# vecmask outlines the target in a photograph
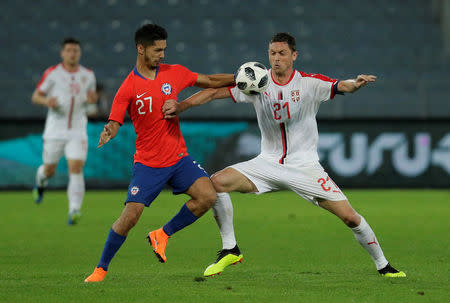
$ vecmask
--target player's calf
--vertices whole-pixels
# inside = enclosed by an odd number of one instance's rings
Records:
[[[132,202],[128,202],[125,207],[121,215],[114,223],[112,227],[114,231],[121,235],[128,235],[128,232],[136,225],[139,220],[144,208],[144,204],[140,203]]]
[[[186,205],[189,209],[195,216],[200,217],[208,211],[214,204],[217,199],[217,195],[215,191],[208,193],[203,196],[198,198],[199,199],[192,199],[187,202]]]

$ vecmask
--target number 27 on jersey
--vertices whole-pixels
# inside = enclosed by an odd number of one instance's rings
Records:
[[[152,97],[150,96],[142,99],[138,99],[136,100],[136,104],[138,112],[138,114],[143,115],[147,113],[147,109],[148,107],[148,112],[152,113]],[[147,106],[145,106],[145,104],[147,100],[149,104],[147,108]]]

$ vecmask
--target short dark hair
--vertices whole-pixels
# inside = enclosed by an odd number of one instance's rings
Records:
[[[278,33],[273,36],[271,42],[270,40],[270,44],[276,42],[286,42],[291,50],[292,52],[296,51],[296,41],[294,37],[288,33]]]
[[[81,46],[81,44],[79,40],[75,38],[71,37],[66,37],[61,44],[61,48],[64,48],[66,44],[76,44],[80,46]]]
[[[158,25],[154,24],[145,24],[139,28],[135,33],[135,40],[136,48],[138,44],[142,44],[145,47],[153,45],[156,40],[167,40],[168,35],[166,30],[162,27]]]

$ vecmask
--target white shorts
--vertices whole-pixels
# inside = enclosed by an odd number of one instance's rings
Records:
[[[64,153],[67,160],[81,160],[86,161],[88,148],[87,139],[70,139],[66,140],[62,139],[44,139],[43,148],[43,164],[57,164]]]
[[[348,199],[331,179],[319,163],[315,163],[310,165],[297,167],[293,166],[289,166],[266,160],[258,156],[256,158],[230,166],[240,172],[255,184],[258,190],[257,194],[261,194],[266,192],[282,190],[288,189],[293,191],[303,198],[316,205],[322,200],[339,201]]]

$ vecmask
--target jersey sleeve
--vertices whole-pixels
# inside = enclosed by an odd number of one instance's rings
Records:
[[[113,102],[111,109],[110,115],[108,120],[116,121],[122,125],[126,111],[132,99],[131,88],[129,79],[126,79],[122,84],[115,96]]]
[[[48,94],[54,85],[55,84],[55,80],[52,71],[56,68],[54,67],[49,67],[44,73],[36,88],[37,90],[46,94]]]
[[[181,65],[176,65],[178,69],[177,73],[178,75],[178,83],[180,84],[181,90],[187,87],[194,86],[198,78],[198,73],[193,72],[191,71],[187,68]]]
[[[335,95],[337,90],[334,86],[339,82],[338,79],[333,79],[329,77],[319,74],[311,74],[301,73],[303,77],[308,79],[308,88],[312,91],[315,101],[320,102],[324,102],[328,100],[333,99]]]
[[[252,96],[250,96],[245,94],[235,86],[229,86],[228,89],[232,98],[233,102],[238,103],[253,103],[255,100],[257,96],[258,95]]]

